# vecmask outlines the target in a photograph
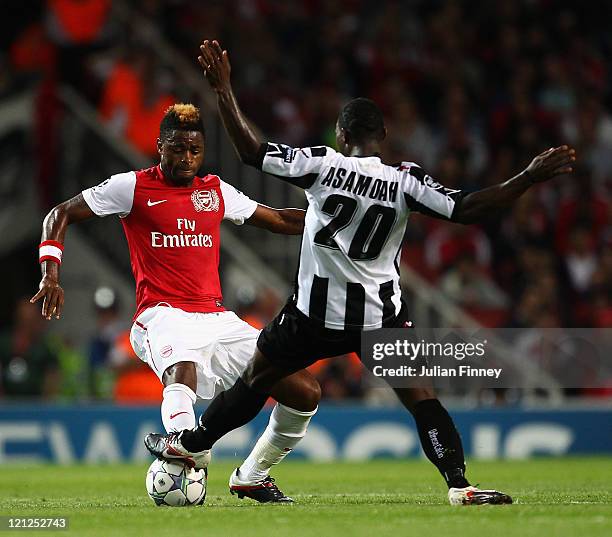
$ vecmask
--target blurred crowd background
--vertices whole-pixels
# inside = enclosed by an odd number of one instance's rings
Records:
[[[576,148],[579,161],[574,174],[531,189],[507,215],[494,214],[482,226],[456,226],[414,215],[409,222],[402,259],[438,290],[487,327],[610,327],[612,323],[612,64],[612,2],[537,0],[505,2],[416,0],[379,2],[354,0],[320,1],[249,0],[233,1],[139,0],[124,3],[107,0],[41,0],[28,2],[18,18],[1,18],[0,105],[28,88],[35,92],[31,135],[27,140],[1,130],[11,110],[0,110],[1,151],[4,161],[17,153],[34,163],[30,177],[24,177],[17,188],[36,191],[40,219],[58,200],[62,178],[57,171],[57,130],[62,128],[62,112],[55,96],[61,87],[70,86],[93,107],[108,131],[147,158],[154,159],[159,122],[164,110],[178,99],[191,98],[173,72],[182,66],[167,64],[150,42],[158,34],[193,68],[202,38],[217,38],[230,53],[234,86],[243,109],[270,139],[293,145],[334,144],[334,127],[339,109],[350,97],[369,96],[383,108],[388,130],[384,158],[385,162],[414,161],[445,186],[473,190],[503,181],[521,171],[535,155],[554,145],[566,143]],[[96,317],[97,327],[85,345],[75,345],[44,322],[24,297],[34,294],[39,279],[34,240],[0,253],[4,265],[10,272],[0,314],[0,397],[97,398],[139,402],[159,400],[161,390],[154,375],[133,356],[127,337],[131,314],[110,286],[100,286],[81,314]],[[319,364],[315,369],[327,399],[368,398],[356,358]],[[232,305],[246,320],[261,327],[278,311],[284,298],[272,290],[244,287]],[[4,206],[11,203],[12,189],[5,184],[0,193]],[[149,39],[131,29],[145,25],[155,28]],[[131,20],[117,14],[128,6]]]

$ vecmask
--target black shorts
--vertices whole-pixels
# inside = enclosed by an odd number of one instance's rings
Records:
[[[290,301],[284,307],[278,315],[261,331],[257,343],[257,347],[264,356],[276,365],[288,370],[295,371],[305,368],[319,360],[354,352],[360,355],[361,349],[361,331],[340,330],[325,328],[305,315]],[[402,300],[401,310],[395,318],[383,323],[384,328],[397,328],[411,326],[407,316],[406,305]]]

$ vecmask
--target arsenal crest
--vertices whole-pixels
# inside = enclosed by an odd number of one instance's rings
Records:
[[[196,190],[192,193],[191,197],[194,207],[197,212],[208,211],[218,211],[219,207],[219,196],[215,190]]]

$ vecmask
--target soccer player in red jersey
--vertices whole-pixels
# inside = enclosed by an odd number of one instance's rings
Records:
[[[158,143],[160,163],[152,168],[117,174],[55,207],[44,220],[40,253],[42,276],[40,288],[31,301],[43,300],[41,313],[46,319],[59,318],[64,304],[64,292],[58,281],[66,226],[97,216],[119,215],[128,243],[136,287],[137,308],[130,336],[131,343],[137,355],[153,369],[165,387],[161,407],[162,422],[168,432],[194,428],[196,424],[193,406],[197,398],[210,399],[236,382],[254,351],[259,332],[223,307],[218,270],[221,220],[227,219],[236,224],[248,223],[277,233],[302,234],[305,212],[298,209],[274,209],[258,204],[215,175],[196,176],[204,160],[205,134],[198,108],[190,104],[176,104],[169,108],[161,122]],[[279,490],[268,473],[271,466],[280,462],[303,437],[320,400],[320,387],[309,372],[302,370],[286,378],[271,394],[277,402],[267,428],[244,463],[231,477],[230,490],[242,497],[246,496],[261,502],[283,502],[292,501]],[[207,450],[196,454],[187,462],[196,467],[207,467],[211,454]]]

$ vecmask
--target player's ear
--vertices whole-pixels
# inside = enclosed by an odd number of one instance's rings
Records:
[[[156,142],[157,144],[157,151],[161,156],[163,143],[161,139],[162,138],[158,138]]]
[[[349,134],[344,128],[340,128],[339,131],[340,133],[339,137],[339,141],[344,145],[348,145],[349,143],[349,138],[350,138]]]
[[[381,141],[385,139],[386,139],[387,133],[387,129],[388,128],[384,127],[383,126],[382,133]]]

